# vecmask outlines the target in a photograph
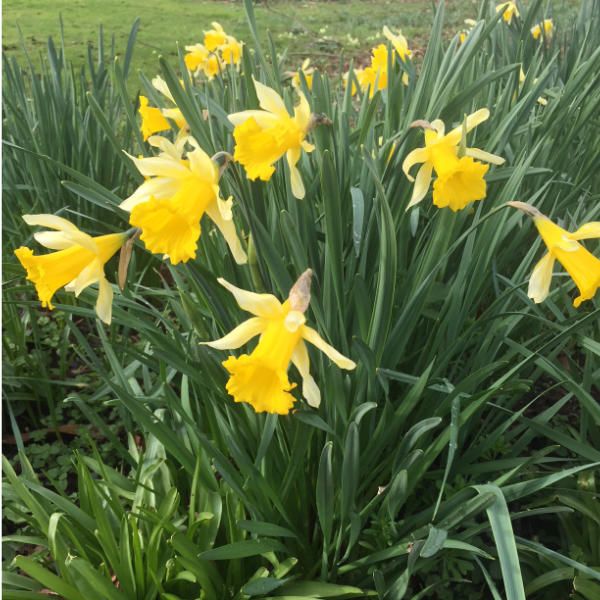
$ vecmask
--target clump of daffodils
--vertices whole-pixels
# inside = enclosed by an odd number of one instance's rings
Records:
[[[258,343],[251,353],[230,357],[222,363],[229,374],[226,389],[236,402],[248,403],[258,412],[289,414],[296,400],[291,392],[297,385],[289,381],[288,374],[290,363],[295,366],[302,380],[302,394],[309,405],[316,408],[320,405],[321,397],[319,387],[310,373],[310,360],[306,342],[313,345],[325,354],[341,369],[353,370],[357,365],[324,341],[317,331],[307,325],[305,314],[309,306],[312,270],[308,269],[302,274],[290,291],[288,299],[282,303],[272,294],[260,294],[240,289],[219,277],[218,282],[233,294],[240,308],[253,315],[221,339],[205,344],[219,350],[232,350],[245,346],[253,337],[260,336]]]
[[[219,23],[213,21],[212,25],[213,29],[204,32],[204,42],[184,47],[188,53],[183,58],[189,71],[194,74],[202,73],[210,80],[216,76],[228,65],[239,66],[242,57],[243,43],[225,32]]]
[[[407,208],[411,208],[423,200],[428,191],[434,174],[436,178],[433,185],[433,202],[438,207],[448,207],[454,211],[464,209],[469,203],[486,198],[486,182],[484,177],[489,167],[486,163],[501,165],[505,159],[477,148],[466,147],[466,134],[490,117],[489,109],[481,109],[466,117],[462,125],[455,128],[446,134],[444,122],[438,118],[430,123],[426,121],[417,121],[412,125],[422,127],[424,131],[425,146],[414,150],[407,155],[402,166],[404,172],[410,181],[414,182],[412,196]],[[409,172],[416,163],[421,165],[415,179]]]
[[[593,298],[600,286],[600,260],[588,251],[579,241],[583,240],[600,238],[600,222],[590,222],[583,225],[574,232],[569,232],[557,225],[533,206],[522,202],[514,201],[507,204],[513,207],[519,209],[532,218],[535,225],[547,248],[547,252],[536,265],[529,281],[528,296],[536,303],[542,303],[549,294],[554,265],[557,260],[569,274],[579,290],[579,296],[574,299],[573,304],[576,309],[582,302]]]
[[[369,97],[372,98],[376,91],[387,89],[388,85],[388,45],[382,43],[372,49],[370,64],[364,68],[354,70],[354,74],[362,92],[369,92]],[[396,35],[385,25],[383,29],[383,34],[391,44],[393,49],[391,60],[393,66],[397,58],[404,64],[412,55],[412,51],[409,49],[407,39],[399,31]],[[406,72],[403,75],[403,84],[408,85],[408,76]],[[351,75],[346,74],[344,78],[347,84]],[[352,90],[352,94],[356,93],[356,88],[353,84]]]

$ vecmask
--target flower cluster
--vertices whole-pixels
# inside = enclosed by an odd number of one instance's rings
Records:
[[[226,34],[221,25],[216,22],[212,22],[213,29],[204,32],[204,43],[185,46],[187,53],[184,58],[185,63],[189,71],[194,74],[202,73],[210,80],[220,73],[228,65],[238,66],[241,60],[243,44],[231,35]]]
[[[61,287],[78,295],[87,287],[98,283],[97,316],[107,324],[111,321],[113,290],[104,273],[105,265],[129,239],[137,235],[149,252],[160,254],[174,265],[196,259],[203,225],[211,224],[238,265],[247,263],[244,234],[235,226],[233,198],[222,196],[221,175],[232,161],[241,164],[248,179],[269,182],[284,156],[291,194],[301,200],[307,194],[300,168],[301,157],[316,148],[307,140],[314,126],[328,122],[326,117],[312,114],[309,100],[300,89],[300,78],[291,80],[299,101],[291,108],[275,90],[253,79],[259,107],[228,115],[235,145],[233,156],[223,151],[210,156],[192,135],[166,83],[158,77],[151,83],[169,104],[169,108],[150,107],[147,97],[140,96],[141,133],[157,154],[146,157],[128,156],[145,180],[119,206],[129,214],[130,229],[93,238],[62,217],[44,214],[23,216],[27,224],[48,229],[34,234],[35,241],[54,252],[38,255],[24,245],[14,252],[35,286],[42,306],[52,309],[52,297]],[[253,316],[222,338],[205,344],[217,350],[236,350],[258,336],[258,344],[248,353],[229,357],[222,363],[229,376],[226,388],[235,401],[249,404],[258,412],[288,414],[296,401],[288,373],[292,364],[302,379],[302,396],[311,407],[318,407],[321,399],[319,388],[311,374],[307,342],[322,351],[338,367],[352,371],[357,365],[323,340],[307,323],[312,273],[309,269],[301,275],[283,303],[273,295],[243,290],[219,278],[219,282],[232,294],[241,308]],[[424,200],[433,181],[432,197],[434,206],[458,211],[487,196],[486,176],[490,164],[503,165],[504,158],[467,144],[467,135],[490,117],[490,110],[483,108],[475,111],[447,133],[442,119],[416,121],[411,124],[424,132],[424,146],[412,149],[403,160],[402,169],[413,186],[407,210]],[[600,236],[600,223],[587,223],[571,234],[557,225],[534,208],[521,202],[508,203],[530,215],[549,251],[535,267],[529,283],[529,296],[537,303],[548,297],[554,262],[561,262],[580,290],[574,302],[575,307],[594,296],[600,284],[600,261],[578,242]],[[412,57],[406,39],[384,27],[383,32],[390,44],[374,48],[370,66],[356,72],[357,81],[369,97],[388,86],[388,80],[405,70],[387,71],[396,60],[406,63]],[[242,45],[215,23],[205,34],[204,42],[185,56],[190,71],[202,70],[210,77],[218,72],[207,66],[211,56],[228,64],[239,64]],[[390,168],[400,147],[395,136],[391,139],[378,138],[379,147],[390,144],[385,163]],[[507,23],[520,14],[513,2],[502,3],[497,9]],[[307,60],[301,66],[307,86],[311,90],[313,73]],[[154,134],[176,128],[174,141]],[[415,165],[420,165],[415,177],[410,172]]]
[[[399,32],[395,35],[388,27],[384,26],[383,30],[383,34],[390,43],[393,49],[391,59],[388,55],[388,45],[383,43],[372,49],[370,65],[364,68],[354,70],[354,74],[362,92],[369,92],[369,98],[372,98],[376,91],[387,89],[388,85],[388,74],[389,62],[393,66],[398,57],[403,64],[409,60],[413,52],[409,49],[407,39]],[[403,84],[408,85],[408,74],[404,72],[402,78]],[[351,77],[350,72],[344,75],[344,80],[348,83]],[[357,92],[356,86],[352,82],[352,95]]]

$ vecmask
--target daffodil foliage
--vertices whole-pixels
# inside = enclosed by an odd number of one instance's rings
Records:
[[[18,515],[31,512],[66,587],[54,590],[64,598],[97,597],[174,599],[267,598],[503,598],[592,596],[598,586],[597,477],[599,430],[600,145],[599,140],[600,4],[585,1],[576,23],[564,24],[540,2],[482,3],[465,27],[445,28],[443,2],[437,9],[426,48],[402,34],[401,4],[374,32],[374,47],[334,73],[315,56],[278,58],[262,45],[251,0],[245,1],[249,32],[244,44],[217,22],[198,25],[197,44],[180,48],[177,62],[163,57],[132,103],[117,61],[113,71],[129,132],[116,159],[128,177],[108,186],[68,165],[60,167],[79,203],[52,210],[24,210],[11,267],[20,295],[31,293],[28,311],[54,308],[67,316],[70,343],[103,384],[73,398],[104,432],[94,406],[116,406],[130,440],[120,470],[108,470],[94,458],[80,456],[79,479],[87,492],[75,508],[31,479],[18,488],[19,474],[8,471],[11,484],[23,499]],[[57,581],[25,556],[18,567],[53,591]],[[90,101],[111,148],[120,139],[99,106]],[[141,576],[146,559],[153,573]]]

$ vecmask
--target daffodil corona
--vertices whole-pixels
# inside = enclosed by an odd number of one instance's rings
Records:
[[[289,166],[292,192],[296,198],[301,199],[306,195],[304,185],[297,166],[302,150],[311,153],[315,146],[306,141],[306,137],[314,122],[307,99],[299,92],[300,101],[295,107],[293,117],[289,114],[283,100],[275,91],[255,80],[254,83],[261,110],[249,110],[231,114],[228,118],[235,126],[233,134],[236,143],[234,155],[234,159],[244,166],[247,176],[250,180],[260,179],[268,182],[275,170],[274,164],[285,154]]]
[[[600,286],[600,260],[593,255],[580,244],[578,240],[600,238],[600,222],[590,222],[583,225],[573,233],[569,232],[557,225],[531,205],[513,200],[509,205],[522,211],[532,218],[546,246],[548,251],[536,265],[529,281],[528,295],[536,303],[542,303],[549,294],[554,264],[557,259],[569,274],[579,289],[579,296],[573,300],[574,307],[578,308],[583,301],[592,299]]]
[[[421,202],[427,193],[435,172],[437,179],[434,184],[433,195],[433,203],[439,207],[448,207],[455,211],[462,209],[471,202],[483,199],[486,194],[486,184],[484,176],[489,168],[477,160],[499,165],[504,163],[504,159],[479,149],[466,147],[465,134],[489,118],[489,110],[481,109],[467,117],[462,125],[445,134],[445,124],[439,118],[432,122],[418,121],[412,125],[424,127],[425,147],[416,149],[409,153],[405,159],[402,168],[409,180],[414,182],[413,193],[407,209]],[[414,165],[423,163],[414,179],[410,174],[410,170]]]
[[[45,227],[51,230],[35,233],[34,238],[42,245],[57,252],[36,256],[30,248],[22,246],[16,250],[15,254],[27,272],[27,279],[33,282],[43,307],[54,309],[51,300],[55,293],[62,287],[78,296],[86,287],[98,282],[99,292],[95,309],[99,318],[107,324],[111,322],[113,291],[104,274],[104,264],[121,248],[127,237],[127,233],[118,233],[92,237],[81,231],[68,220],[51,214],[23,215],[23,218],[28,225]]]
[[[258,294],[240,289],[222,279],[217,280],[233,294],[240,307],[254,316],[241,324],[223,338],[205,344],[220,350],[238,349],[259,334],[259,342],[252,352],[238,357],[231,356],[222,363],[230,375],[226,388],[235,401],[248,403],[258,412],[286,414],[292,409],[295,399],[291,392],[295,385],[288,380],[288,372],[290,361],[296,367],[303,381],[302,394],[309,405],[316,408],[320,405],[321,398],[319,388],[310,373],[310,363],[306,342],[313,344],[330,358],[338,367],[350,370],[355,368],[355,363],[341,354],[321,338],[317,331],[306,325],[305,313],[309,306],[310,296],[311,270],[306,270],[290,291],[289,297],[283,304],[272,294]]]
[[[121,204],[121,208],[131,213],[130,224],[141,229],[141,238],[149,251],[166,255],[175,264],[195,258],[201,230],[200,222],[204,213],[213,221],[227,242],[236,262],[245,263],[247,258],[238,238],[232,215],[232,197],[225,201],[220,197],[219,182],[219,167],[199,146],[193,137],[180,138],[174,144],[161,136],[152,136],[148,142],[161,150],[159,156],[139,159],[129,156],[146,180],[138,189]],[[186,145],[191,146],[192,150],[186,150]]]

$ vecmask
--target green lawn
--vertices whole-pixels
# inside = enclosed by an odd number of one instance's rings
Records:
[[[102,23],[107,34],[114,34],[118,51],[123,51],[131,24],[139,15],[141,23],[133,66],[151,76],[157,69],[156,55],[176,56],[176,42],[184,45],[202,41],[203,30],[210,28],[210,21],[219,20],[226,30],[242,40],[249,39],[242,3],[238,1],[158,0],[151,2],[147,0],[53,0],[6,0],[3,4],[3,46],[9,55],[22,53],[18,30],[20,26],[27,49],[35,56],[44,51],[48,36],[58,37],[60,29],[58,15],[62,14],[69,57],[78,64],[85,60],[88,44],[96,45],[98,26]],[[315,1],[270,0],[256,5],[256,15],[261,34],[271,31],[279,50],[288,49],[290,67],[299,63],[309,54],[317,64],[338,63],[341,54],[347,57],[364,55],[379,37],[383,24],[402,29],[413,48],[423,46],[433,13],[431,3],[425,0]],[[462,27],[464,18],[476,16],[479,0],[447,0],[447,34],[452,34]],[[554,2],[553,10],[562,12],[577,5],[577,0]]]

